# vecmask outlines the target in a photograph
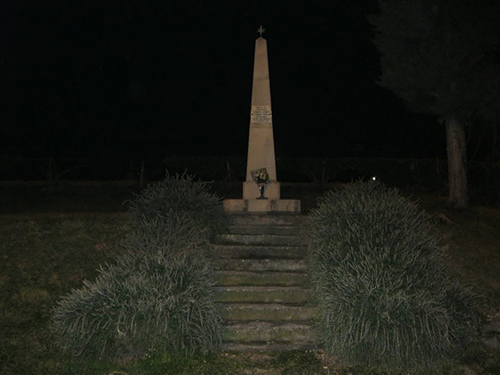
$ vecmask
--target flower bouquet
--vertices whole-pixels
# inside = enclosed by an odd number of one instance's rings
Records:
[[[265,190],[270,181],[270,178],[266,168],[262,168],[255,170],[251,171],[251,175],[253,179],[257,184],[259,188],[260,195],[261,196],[256,199],[268,199],[264,195]]]

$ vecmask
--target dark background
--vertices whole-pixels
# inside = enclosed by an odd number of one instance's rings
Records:
[[[420,158],[445,156],[445,131],[435,117],[411,114],[392,93],[376,85],[380,70],[377,50],[372,41],[373,31],[365,16],[376,9],[376,0],[332,1],[212,1],[194,0],[172,1],[84,1],[31,1],[4,5],[1,22],[2,46],[1,56],[2,92],[2,156],[12,158],[95,159],[109,162],[151,160],[180,155],[245,156],[247,151],[254,48],[257,26],[263,24],[268,45],[276,152],[278,157],[400,157]]]

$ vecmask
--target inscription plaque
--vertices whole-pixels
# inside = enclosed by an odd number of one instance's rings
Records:
[[[251,123],[256,124],[271,124],[272,122],[272,118],[271,107],[269,106],[252,106],[251,115]]]

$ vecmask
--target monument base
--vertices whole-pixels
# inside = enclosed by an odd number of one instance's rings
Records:
[[[234,212],[279,212],[300,213],[301,209],[300,200],[288,199],[227,199],[223,201],[223,206],[225,211]]]

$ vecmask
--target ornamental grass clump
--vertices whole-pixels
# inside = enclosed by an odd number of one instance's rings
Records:
[[[60,345],[64,351],[82,359],[91,358],[121,359],[142,357],[150,350],[167,353],[181,352],[187,354],[213,349],[220,343],[221,321],[216,309],[213,296],[213,276],[209,264],[192,251],[174,255],[161,250],[155,252],[151,251],[129,252],[120,258],[116,264],[101,269],[98,278],[93,282],[85,282],[83,287],[73,291],[59,302],[54,311],[53,324],[60,338]]]
[[[448,275],[437,240],[431,233],[431,227],[423,211],[395,191],[377,183],[356,182],[338,191],[331,191],[323,196],[318,207],[310,213],[308,220],[310,263],[313,286],[318,305],[318,322],[321,342],[328,353],[341,358],[351,364],[369,365],[398,368],[417,368],[428,365],[435,360],[453,355],[475,338],[479,328],[479,319],[475,311],[475,299]]]
[[[194,176],[186,174],[171,176],[167,173],[166,178],[162,181],[148,186],[132,200],[128,202],[134,231],[152,232],[149,228],[154,221],[161,231],[176,232],[176,236],[180,236],[186,222],[191,222],[190,227],[197,225],[200,232],[198,236],[198,240],[207,240],[224,231],[227,225],[227,216],[224,211],[219,197],[209,191],[209,183],[201,181],[195,181]]]
[[[141,358],[153,350],[157,353],[181,353],[188,354],[216,349],[221,341],[222,324],[215,302],[213,287],[215,282],[212,265],[208,256],[210,252],[209,238],[224,227],[225,219],[220,200],[207,192],[205,184],[194,182],[192,177],[184,176],[168,177],[163,182],[149,187],[131,203],[131,234],[119,243],[121,255],[115,264],[101,267],[99,276],[92,282],[85,282],[82,288],[74,290],[58,302],[52,317],[52,324],[59,337],[60,345],[65,352],[82,359],[92,358],[113,360]],[[183,199],[192,206],[186,205]]]

